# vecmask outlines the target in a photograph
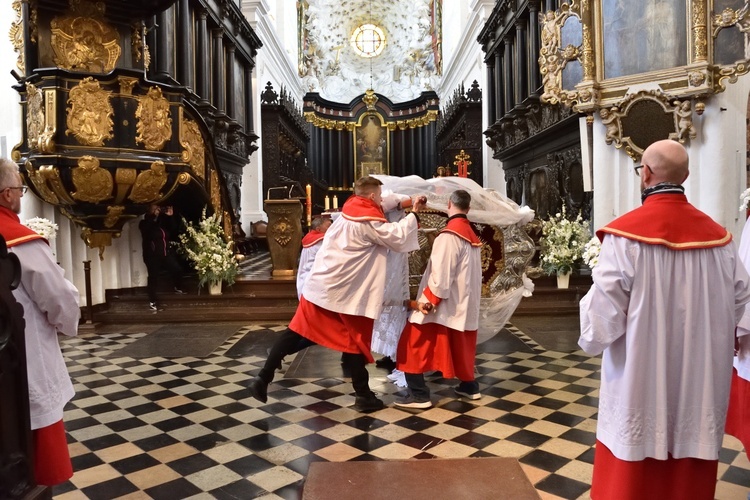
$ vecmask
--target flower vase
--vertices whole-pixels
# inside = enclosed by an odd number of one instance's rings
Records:
[[[222,281],[218,281],[214,282],[209,282],[208,285],[208,290],[210,295],[221,295],[222,293]]]
[[[568,273],[558,273],[557,276],[557,287],[561,289],[567,289],[569,286],[569,280],[571,272],[566,272]]]

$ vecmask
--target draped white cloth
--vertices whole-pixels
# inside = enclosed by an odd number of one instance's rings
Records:
[[[739,345],[738,355],[734,359],[734,366],[737,370],[738,376],[750,382],[750,307],[746,307],[745,311],[737,327],[737,333]],[[743,231],[738,251],[740,259],[746,268],[750,268],[750,222],[746,222]]]
[[[428,208],[447,213],[447,204],[450,196],[455,190],[463,189],[471,195],[471,208],[467,216],[470,221],[502,228],[513,225],[523,226],[534,218],[534,212],[527,206],[522,207],[498,192],[493,190],[484,188],[471,179],[456,177],[443,177],[424,180],[417,176],[397,177],[393,176],[375,175],[383,184],[383,191],[411,197],[421,195],[426,196]],[[506,323],[517,307],[523,296],[530,296],[534,287],[532,282],[523,274],[522,285],[510,290],[499,292],[490,297],[483,297],[480,301],[480,311],[477,342],[481,343],[495,336]],[[393,292],[389,290],[385,296],[390,297]]]

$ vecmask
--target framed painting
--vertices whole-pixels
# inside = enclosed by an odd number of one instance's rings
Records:
[[[354,143],[355,177],[359,178],[366,175],[375,174],[388,174],[389,145],[388,128],[378,113],[367,113],[362,116],[360,121],[354,129]]]

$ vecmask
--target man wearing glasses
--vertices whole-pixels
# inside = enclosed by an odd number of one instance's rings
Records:
[[[643,152],[642,164],[635,167],[641,186],[643,206],[623,215],[596,232],[602,243],[599,263],[592,272],[593,286],[580,303],[581,333],[579,344],[585,352],[595,355],[603,353],[596,444],[591,495],[594,500],[665,498],[713,499],[730,386],[734,341],[734,330],[750,297],[750,279],[739,258],[730,233],[688,202],[682,185],[689,175],[687,150],[675,140],[656,141]]]
[[[24,310],[26,346],[31,428],[33,432],[35,452],[35,479],[38,485],[52,486],[67,481],[73,474],[63,423],[63,407],[75,394],[58,342],[58,332],[70,336],[76,336],[80,314],[78,289],[64,278],[63,270],[56,264],[47,241],[32,230],[21,224],[17,214],[21,212],[21,199],[26,191],[16,164],[6,159],[0,159],[0,233],[5,240],[9,250],[17,256],[21,265],[21,282],[12,293]]]

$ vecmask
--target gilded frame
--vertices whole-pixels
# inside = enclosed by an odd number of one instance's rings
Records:
[[[354,174],[356,179],[366,175],[375,174],[389,175],[390,148],[390,135],[388,131],[388,125],[383,118],[377,112],[369,111],[361,116],[353,130],[354,166]]]

